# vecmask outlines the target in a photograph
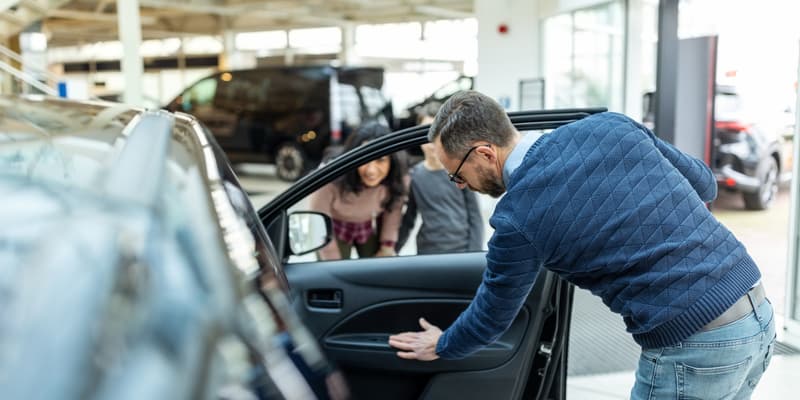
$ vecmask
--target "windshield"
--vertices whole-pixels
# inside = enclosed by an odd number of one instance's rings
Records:
[[[724,121],[741,120],[743,116],[742,113],[742,106],[740,97],[734,93],[717,93],[715,101],[715,119],[719,121]]]

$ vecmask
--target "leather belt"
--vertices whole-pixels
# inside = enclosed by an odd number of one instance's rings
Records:
[[[761,304],[766,299],[764,286],[760,283],[749,290],[746,294],[739,299],[721,315],[703,327],[700,331],[708,331],[729,323],[733,322],[743,317],[748,314]]]

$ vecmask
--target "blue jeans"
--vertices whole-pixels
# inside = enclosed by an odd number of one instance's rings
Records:
[[[775,340],[775,328],[771,303],[766,299],[755,310],[738,320],[708,331],[702,331],[673,346],[642,350],[636,374],[636,381],[631,393],[631,400],[648,399],[749,399],[753,390],[770,362]]]

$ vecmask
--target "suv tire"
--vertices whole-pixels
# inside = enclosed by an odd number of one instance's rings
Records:
[[[276,148],[274,156],[277,174],[281,180],[292,182],[298,179],[307,171],[309,163],[306,155],[302,148],[295,143],[287,142],[283,142]]]
[[[745,208],[749,210],[764,210],[770,207],[777,195],[778,189],[778,176],[779,174],[777,162],[772,156],[768,156],[764,161],[760,167],[758,176],[761,182],[761,185],[756,193],[743,193],[743,197],[745,204]]]

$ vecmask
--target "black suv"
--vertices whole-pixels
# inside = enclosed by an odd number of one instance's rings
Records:
[[[276,164],[278,178],[292,182],[318,164],[327,146],[341,142],[351,130],[367,120],[377,120],[389,125],[393,122],[391,104],[381,93],[385,73],[382,68],[362,67],[301,66],[297,67],[266,67],[247,70],[223,71],[202,79],[188,88],[165,107],[168,111],[179,111],[191,114],[207,125],[227,155],[233,162],[263,162]]]
[[[761,210],[769,208],[776,197],[780,183],[788,178],[789,170],[782,137],[777,130],[770,130],[763,125],[747,123],[742,117],[740,99],[734,88],[725,86],[718,86],[715,102],[715,153],[713,167],[720,187],[733,191],[741,191],[746,209]]]
[[[445,84],[437,89],[423,100],[409,106],[403,111],[401,116],[396,120],[396,129],[404,129],[417,125],[417,118],[421,109],[429,104],[434,103],[442,104],[454,94],[460,91],[473,89],[474,85],[474,78],[467,76],[459,76],[458,78]]]
[[[745,208],[752,210],[764,210],[771,206],[777,194],[780,183],[789,179],[790,174],[787,158],[784,153],[784,141],[778,131],[773,131],[761,125],[746,122],[743,115],[741,99],[735,87],[727,85],[717,85],[715,97],[714,143],[711,167],[716,176],[719,187],[726,190],[741,193],[744,200]],[[652,129],[654,118],[654,91],[644,95],[644,123]]]

